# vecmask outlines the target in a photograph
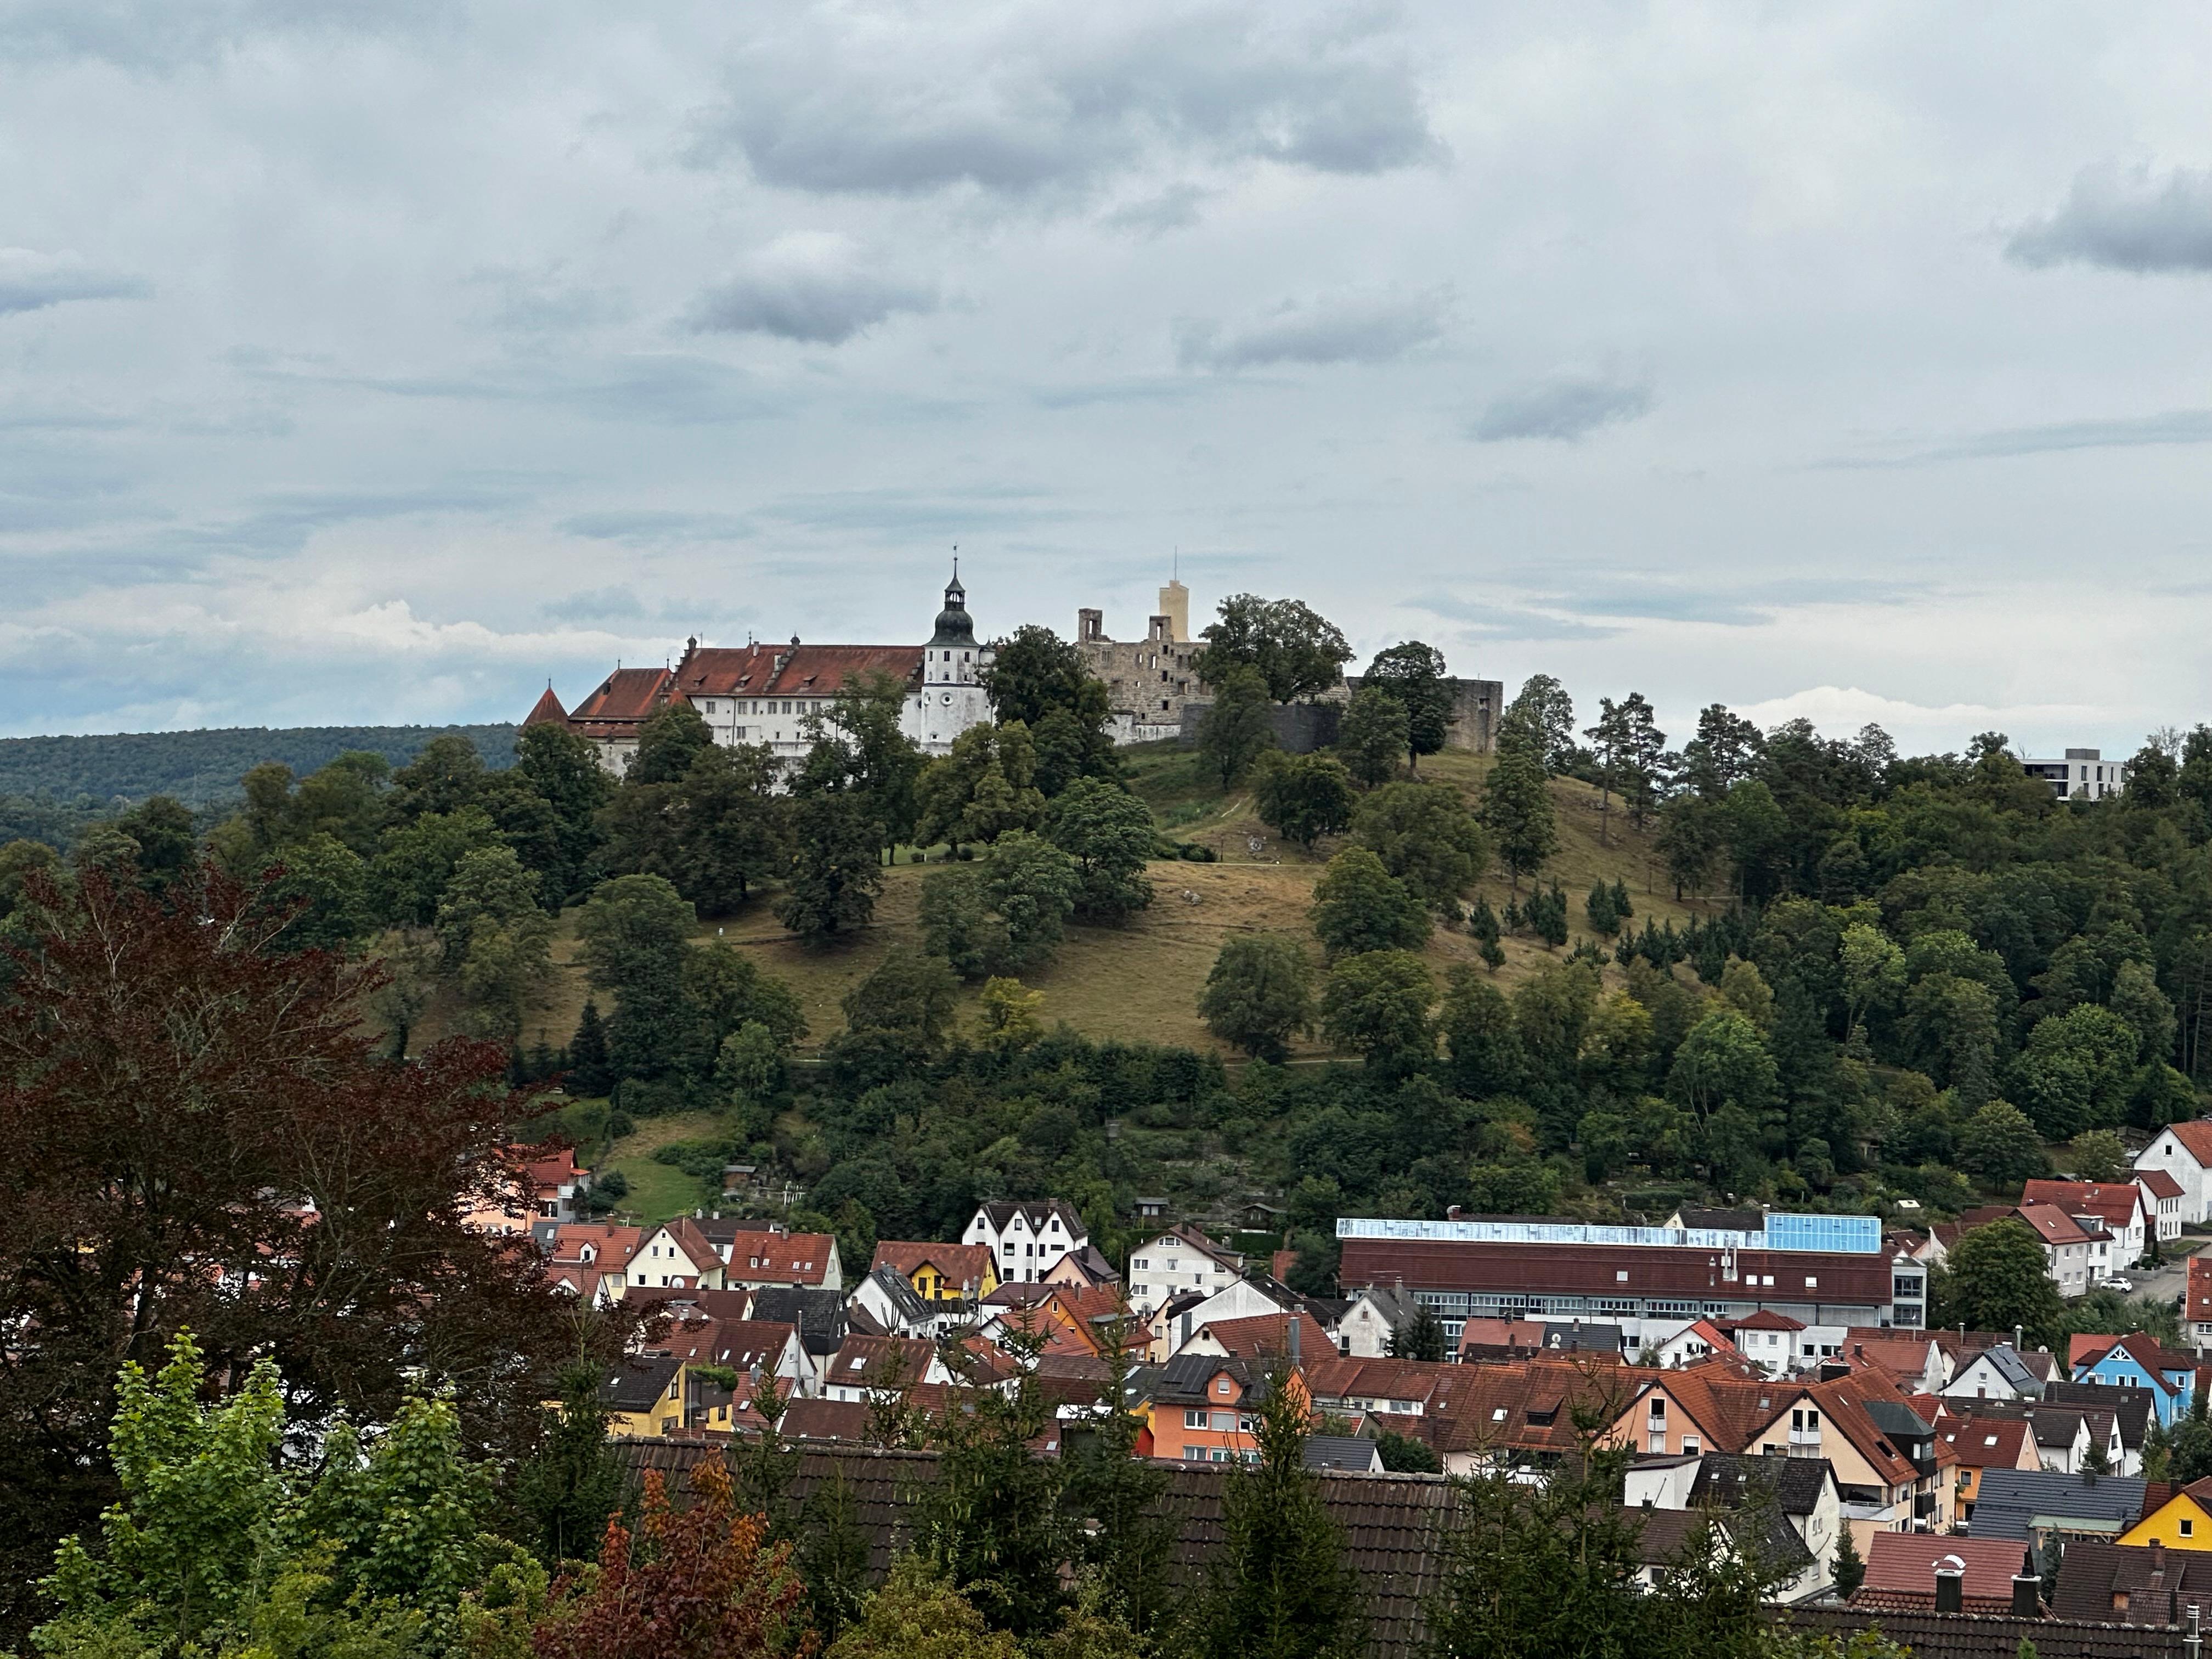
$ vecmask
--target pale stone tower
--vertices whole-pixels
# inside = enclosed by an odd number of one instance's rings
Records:
[[[1171,579],[1170,582],[1159,589],[1155,615],[1167,618],[1170,639],[1178,641],[1188,641],[1192,636],[1189,630],[1188,590],[1178,579]]]

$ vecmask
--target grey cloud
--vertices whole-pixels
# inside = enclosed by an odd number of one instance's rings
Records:
[[[628,295],[618,289],[564,279],[557,270],[534,272],[507,270],[479,271],[466,280],[489,295],[484,318],[495,328],[529,334],[567,332],[629,320],[635,312]]]
[[[619,541],[633,544],[651,544],[672,541],[734,540],[746,538],[751,532],[748,520],[738,515],[640,508],[602,510],[575,514],[561,520],[556,527],[563,532],[590,539]]]
[[[1602,377],[1570,374],[1559,375],[1518,387],[1492,400],[1469,423],[1467,434],[1480,442],[1537,440],[1573,442],[1607,425],[1634,420],[1648,413],[1655,403],[1650,386]]]
[[[1200,221],[1200,206],[1213,193],[1188,183],[1178,183],[1152,196],[1132,202],[1104,216],[1102,222],[1110,228],[1146,236],[1156,236],[1195,226]]]
[[[939,301],[933,286],[890,275],[848,239],[833,235],[803,234],[781,238],[724,283],[700,295],[687,316],[689,325],[698,331],[759,332],[809,343],[838,345],[899,313],[934,311]]]
[[[1267,160],[1322,173],[1371,173],[1419,162],[1440,154],[1406,54],[1379,45],[1337,14],[1301,29],[1255,7],[1221,6],[1103,29],[1066,28],[1048,7],[960,33],[932,24],[926,43],[860,11],[833,21],[824,14],[749,51],[732,68],[728,103],[703,115],[693,160],[705,166],[739,154],[763,181],[816,191],[918,194],[963,185],[1018,198],[1059,188],[1082,191],[1164,150],[1226,161]]]
[[[607,621],[642,619],[647,613],[633,591],[628,587],[617,586],[573,594],[540,605],[540,613],[550,619],[586,624]]]
[[[957,537],[967,529],[1096,518],[1096,514],[1056,503],[1043,493],[1010,488],[986,488],[953,494],[939,494],[898,489],[866,489],[787,497],[762,507],[761,517],[814,530],[834,532],[887,532]]]
[[[189,64],[204,63],[258,36],[332,33],[395,34],[451,27],[452,15],[435,0],[393,0],[368,7],[349,0],[200,0],[184,5],[167,0],[27,0],[0,11],[0,53],[25,58],[94,58],[137,70],[168,71]]]
[[[374,375],[339,371],[325,364],[240,347],[225,355],[231,366],[257,380],[378,392],[395,397],[562,405],[596,420],[684,426],[757,420],[790,411],[791,398],[766,393],[744,370],[711,358],[684,353],[624,353],[581,360],[520,358],[459,367],[446,373]]]
[[[46,253],[26,248],[0,248],[0,315],[33,311],[76,301],[145,298],[152,289],[142,277],[92,266],[74,252]]]
[[[2007,255],[2018,264],[2039,268],[2072,261],[2136,273],[2212,270],[2212,169],[2175,168],[2160,181],[2144,167],[2127,170],[2105,164],[2085,168],[2075,179],[2066,200],[2049,217],[2019,228],[2007,242]]]
[[[2212,441],[2212,410],[2181,410],[2146,416],[1994,429],[1942,442],[1866,454],[1831,458],[1817,464],[1819,469],[1858,470],[1915,466],[1963,459],[1996,459],[2091,449],[2197,444]]]
[[[1448,289],[1407,296],[1335,295],[1303,303],[1291,302],[1267,316],[1230,327],[1204,320],[1185,320],[1173,329],[1178,362],[1186,368],[1231,370],[1280,363],[1327,364],[1386,362],[1433,343],[1442,336],[1451,303]]]

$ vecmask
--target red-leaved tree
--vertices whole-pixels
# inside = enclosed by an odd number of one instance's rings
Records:
[[[544,1378],[576,1340],[572,1316],[527,1246],[472,1232],[463,1219],[472,1200],[492,1194],[529,1213],[512,1147],[532,1109],[503,1085],[504,1056],[491,1044],[448,1042],[412,1064],[379,1058],[357,1012],[377,970],[325,951],[286,952],[278,939],[289,914],[210,868],[155,896],[88,869],[76,891],[32,884],[38,931],[12,957],[12,981],[0,995],[0,1649],[27,1612],[27,1586],[50,1567],[54,1539],[85,1526],[112,1492],[104,1450],[112,1377],[126,1358],[155,1368],[170,1337],[187,1325],[212,1365],[240,1372],[260,1353],[281,1366],[295,1421],[340,1408],[380,1417],[394,1410],[411,1376],[453,1382],[472,1440],[495,1443],[534,1427]]]
[[[672,1506],[659,1470],[646,1474],[635,1536],[617,1516],[609,1523],[596,1574],[585,1588],[572,1583],[556,1588],[557,1610],[534,1634],[538,1659],[753,1659],[753,1656],[811,1655],[817,1643],[801,1619],[804,1587],[792,1566],[790,1544],[766,1547],[763,1519],[736,1512],[731,1475],[717,1449],[710,1448],[690,1473],[693,1503],[682,1511]]]

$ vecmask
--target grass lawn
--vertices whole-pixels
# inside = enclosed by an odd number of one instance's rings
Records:
[[[695,1112],[644,1120],[634,1133],[614,1144],[603,1168],[621,1172],[629,1182],[629,1191],[622,1201],[617,1215],[629,1221],[654,1224],[690,1211],[702,1201],[702,1184],[679,1169],[656,1162],[651,1155],[658,1148],[678,1141],[708,1138],[716,1133],[719,1122],[712,1113]]]

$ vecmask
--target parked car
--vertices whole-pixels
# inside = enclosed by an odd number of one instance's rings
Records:
[[[2115,1275],[2104,1281],[2105,1287],[2124,1293],[2131,1293],[2135,1288],[2133,1280],[2123,1275]]]

